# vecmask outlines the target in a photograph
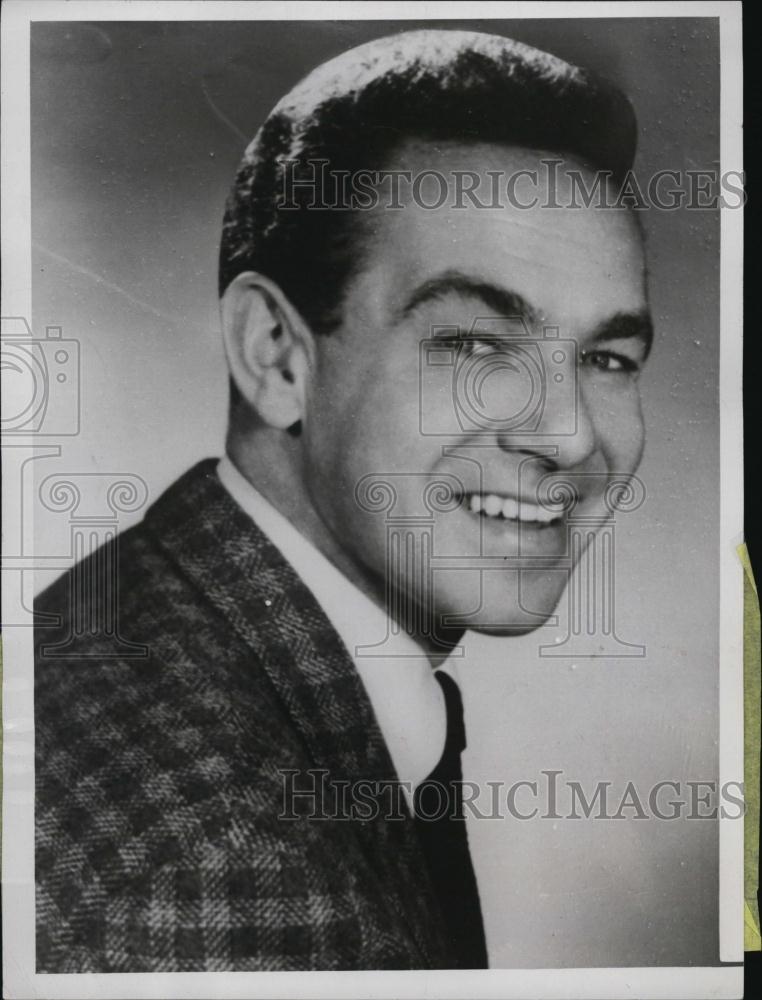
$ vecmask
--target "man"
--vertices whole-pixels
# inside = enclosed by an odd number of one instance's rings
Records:
[[[631,105],[613,87],[557,59],[495,35],[425,30],[373,41],[320,67],[279,102],[247,150],[225,214],[220,261],[221,324],[232,383],[227,455],[192,468],[113,547],[52,585],[36,608],[60,617],[60,629],[40,628],[37,645],[37,964],[40,972],[483,967],[488,959],[458,790],[464,733],[453,652],[465,627],[509,636],[538,627],[554,609],[568,575],[567,524],[556,490],[569,482],[591,524],[604,522],[608,487],[637,468],[643,443],[637,379],[650,339],[640,233],[631,214],[576,199],[575,184],[614,186],[632,165],[635,129]],[[83,586],[106,557],[118,564],[118,632],[147,655],[113,657],[103,637],[77,628]],[[532,196],[533,177],[553,162],[553,209]],[[90,586],[91,605],[114,596]],[[385,795],[399,781],[403,798]],[[427,793],[443,793],[444,811]]]

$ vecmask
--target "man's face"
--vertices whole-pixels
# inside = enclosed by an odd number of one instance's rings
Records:
[[[541,153],[499,147],[406,145],[390,168],[439,171],[451,184],[450,196],[441,209],[429,210],[404,196],[401,210],[376,210],[364,220],[370,230],[361,272],[349,283],[341,328],[319,341],[304,434],[307,486],[314,504],[350,563],[356,580],[383,596],[386,582],[416,605],[469,627],[497,633],[522,632],[541,624],[552,612],[569,576],[568,516],[541,503],[555,479],[571,480],[580,498],[573,512],[602,523],[608,512],[603,498],[613,476],[636,470],[645,440],[636,378],[647,351],[648,326],[641,239],[629,212],[592,208],[518,208],[503,195],[501,208],[454,207],[453,171],[477,171],[482,177],[481,200],[490,189],[487,171],[540,170]],[[557,200],[563,205],[567,178],[560,173]],[[526,202],[530,193],[519,186],[516,193]],[[557,326],[558,346],[547,343]]]

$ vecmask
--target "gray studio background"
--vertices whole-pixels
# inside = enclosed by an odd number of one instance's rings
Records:
[[[217,320],[216,259],[223,203],[243,147],[280,96],[313,66],[355,44],[420,22],[36,24],[32,33],[33,325],[38,336],[51,324],[81,343],[83,420],[79,435],[65,441],[61,458],[36,461],[39,478],[52,472],[131,472],[146,480],[152,499],[192,462],[222,452],[226,414],[226,376]],[[465,777],[481,782],[541,779],[541,770],[560,769],[574,781],[609,780],[621,791],[630,779],[643,791],[659,780],[716,780],[718,723],[718,412],[719,220],[716,212],[647,212],[645,217],[657,342],[642,386],[649,442],[640,474],[649,491],[646,505],[618,522],[617,613],[621,638],[647,644],[646,658],[613,660],[539,659],[538,641],[553,641],[554,630],[512,640],[472,638],[461,674],[469,732]],[[492,965],[515,967],[717,963],[717,825],[708,821],[472,821],[469,830],[482,895]],[[632,97],[642,126],[637,172],[718,166],[718,27],[710,19],[442,22],[510,35],[602,72],[619,82]],[[68,548],[67,518],[39,511],[36,524],[36,552],[54,555]],[[56,573],[39,574],[40,586]]]

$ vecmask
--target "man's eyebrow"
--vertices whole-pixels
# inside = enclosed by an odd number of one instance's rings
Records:
[[[431,301],[440,300],[448,295],[454,294],[462,297],[477,298],[498,315],[508,318],[523,317],[531,324],[538,321],[539,315],[536,311],[521,295],[501,286],[475,278],[459,271],[450,270],[438,275],[426,281],[416,288],[402,308],[401,317],[407,316],[423,304]]]
[[[654,332],[650,313],[646,310],[634,312],[620,312],[615,314],[595,328],[590,339],[597,343],[602,343],[615,340],[636,338],[643,342],[645,349],[645,358],[649,353],[653,342]]]
[[[448,270],[424,282],[415,289],[401,309],[403,318],[425,303],[442,299],[451,294],[480,299],[494,313],[504,317],[522,317],[531,325],[540,325],[542,315],[519,294],[509,289],[455,270]],[[622,339],[640,338],[645,348],[645,358],[650,353],[654,334],[652,321],[648,309],[634,312],[619,311],[597,326],[592,333],[591,340],[600,343]]]

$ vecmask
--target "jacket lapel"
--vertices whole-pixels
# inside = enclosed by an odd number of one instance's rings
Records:
[[[352,659],[316,599],[283,556],[227,493],[216,475],[216,460],[206,460],[190,470],[155,503],[145,521],[164,549],[257,656],[307,748],[315,768],[327,768],[330,781],[394,782],[395,771],[366,693]],[[399,910],[428,965],[442,963],[441,926],[411,817],[405,812],[404,818],[386,822],[382,813],[369,821],[353,823],[386,894],[396,893]]]

